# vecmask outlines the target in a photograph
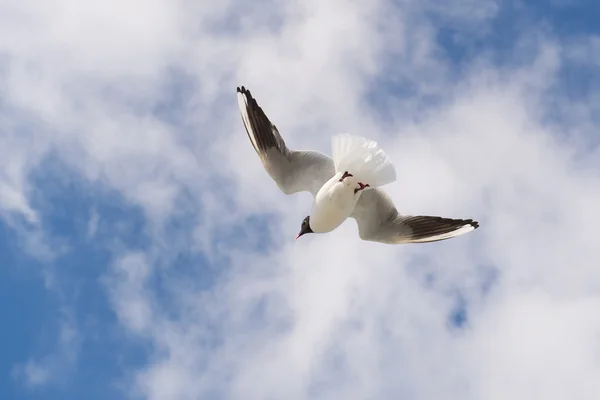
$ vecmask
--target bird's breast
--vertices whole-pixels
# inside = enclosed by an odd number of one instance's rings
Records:
[[[311,215],[310,224],[313,231],[321,233],[332,231],[344,222],[351,214],[360,196],[361,192],[355,193],[354,190],[357,184],[346,178],[343,182],[339,182],[339,177],[335,176],[324,185],[317,194]]]

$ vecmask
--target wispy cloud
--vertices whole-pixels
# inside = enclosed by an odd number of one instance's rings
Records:
[[[13,378],[23,381],[29,389],[37,389],[51,383],[55,384],[64,385],[68,376],[76,365],[81,341],[78,329],[71,315],[65,310],[63,310],[56,340],[56,350],[39,358],[31,358],[27,362],[15,365],[12,371]]]

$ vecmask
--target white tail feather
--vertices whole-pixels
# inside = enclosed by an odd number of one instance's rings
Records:
[[[376,142],[361,137],[348,134],[341,134],[332,137],[332,154],[336,173],[348,171],[351,174],[360,182],[368,185],[373,188],[394,182],[396,179],[396,173],[395,168],[384,151],[379,146]]]

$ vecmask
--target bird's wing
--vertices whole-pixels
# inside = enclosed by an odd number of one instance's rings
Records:
[[[331,158],[321,153],[314,151],[295,151],[288,148],[276,127],[271,122],[248,90],[243,86],[237,88],[238,103],[243,122],[251,142],[259,156],[266,170],[282,191],[287,194],[291,194],[303,191],[308,191],[315,195],[325,182],[335,175],[334,163]]]
[[[469,232],[479,227],[479,223],[471,219],[455,219],[432,216],[420,216],[402,215],[398,213],[390,197],[382,189],[364,190],[351,216],[357,221],[360,239],[391,244],[415,243],[432,242],[452,238]]]

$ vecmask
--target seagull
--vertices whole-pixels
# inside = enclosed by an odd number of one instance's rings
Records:
[[[393,164],[376,142],[357,136],[346,134],[335,135],[332,139],[332,157],[313,151],[299,151],[288,148],[277,128],[269,119],[249,90],[242,86],[237,88],[238,105],[247,134],[265,169],[283,193],[290,195],[295,193],[309,191],[314,197],[312,211],[303,221],[296,239],[306,234],[331,232],[349,218],[356,219],[361,240],[391,244],[424,243],[445,240],[473,231],[479,227],[479,223],[472,219],[454,219],[435,216],[405,215],[398,212],[391,198],[379,187],[395,181],[396,175]]]

